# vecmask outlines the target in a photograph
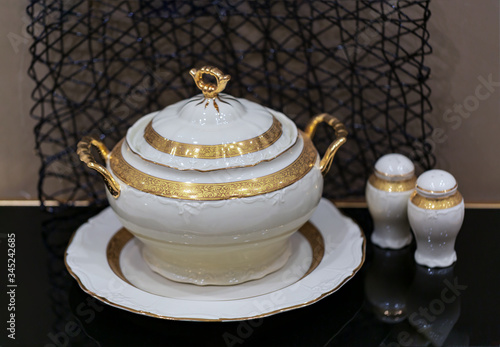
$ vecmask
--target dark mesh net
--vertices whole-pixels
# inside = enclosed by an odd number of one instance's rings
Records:
[[[398,152],[409,156],[421,170],[433,167],[434,158],[425,140],[433,131],[426,118],[430,111],[428,79],[430,69],[424,65],[424,57],[431,52],[426,25],[430,15],[428,1],[378,0],[296,1],[150,1],[32,0],[27,11],[33,22],[27,29],[34,39],[31,49],[32,63],[28,73],[36,83],[33,95],[35,104],[30,114],[38,121],[35,131],[37,150],[42,163],[39,181],[39,196],[42,201],[55,199],[69,205],[80,199],[90,200],[97,204],[105,204],[104,187],[101,178],[81,164],[75,153],[76,145],[83,135],[92,134],[101,138],[110,148],[124,136],[128,127],[141,116],[199,93],[188,72],[191,68],[212,65],[233,76],[225,91],[235,96],[244,97],[285,113],[302,128],[313,115],[324,112],[332,113],[345,123],[350,133],[348,142],[339,150],[332,169],[326,178],[324,195],[333,199],[362,195],[365,182],[375,160],[385,153]],[[314,140],[321,154],[333,139],[333,130],[322,126]]]

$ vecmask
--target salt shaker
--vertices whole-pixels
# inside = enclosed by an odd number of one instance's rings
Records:
[[[365,191],[368,208],[374,222],[374,230],[371,237],[371,241],[382,248],[399,249],[411,243],[412,237],[407,216],[407,204],[410,196],[414,190],[416,181],[416,177],[414,173],[414,165],[408,158],[400,154],[388,154],[381,157],[375,164],[374,172],[369,178]]]
[[[415,191],[410,198],[408,204],[408,217],[415,236],[417,247],[415,254],[415,261],[419,264],[429,267],[447,267],[454,263],[457,258],[454,246],[457,235],[462,225],[465,211],[463,198],[458,190],[457,182],[451,174],[442,170],[430,170],[419,176]]]

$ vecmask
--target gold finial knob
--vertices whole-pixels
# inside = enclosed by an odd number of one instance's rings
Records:
[[[215,67],[205,66],[198,70],[194,68],[190,70],[190,74],[193,78],[197,86],[203,93],[206,98],[215,98],[221,92],[225,89],[227,83],[231,77],[230,75],[224,75],[221,70]],[[202,81],[205,74],[213,76],[216,80],[215,84]]]

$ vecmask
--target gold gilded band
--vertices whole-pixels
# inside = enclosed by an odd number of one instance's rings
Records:
[[[323,237],[317,228],[313,224],[308,221],[298,230],[308,241],[312,249],[313,253],[313,257],[311,265],[307,271],[302,277],[303,279],[307,276],[319,265],[322,260],[324,256],[325,250],[324,241]]]
[[[132,285],[124,275],[121,269],[120,260],[120,256],[123,249],[129,241],[133,239],[134,235],[124,228],[122,228],[117,232],[115,233],[108,243],[106,253],[108,263],[113,272],[121,279],[127,283]],[[325,251],[324,240],[319,230],[310,222],[307,222],[298,230],[307,240],[313,252],[313,259],[306,273],[301,278],[308,276],[320,263],[324,256]]]
[[[114,174],[127,185],[144,192],[156,195],[170,198],[190,200],[223,200],[255,196],[279,190],[296,182],[305,176],[312,168],[316,163],[317,153],[310,139],[306,136],[302,136],[304,142],[304,146],[302,151],[298,158],[291,164],[283,169],[272,174],[253,179],[247,180],[223,183],[190,183],[167,180],[146,174],[133,167],[124,160],[121,151],[123,140],[112,150],[110,157],[110,166]]]
[[[110,193],[116,200],[120,195],[120,187],[114,179],[106,168],[102,165],[96,162],[91,152],[91,146],[95,146],[97,149],[102,160],[106,161],[109,151],[105,145],[100,141],[89,136],[84,136],[82,140],[78,142],[77,147],[77,153],[81,161],[85,163],[88,167],[96,171],[101,174]]]
[[[428,198],[423,196],[419,194],[415,191],[412,195],[410,199],[413,204],[417,207],[424,209],[431,210],[437,210],[450,208],[459,205],[463,201],[463,197],[458,191],[454,194],[448,197],[440,198]]]
[[[347,130],[344,125],[337,118],[330,115],[326,113],[322,113],[312,118],[307,125],[304,132],[313,140],[318,125],[324,122],[331,126],[335,132],[335,139],[329,146],[320,162],[320,168],[323,175],[326,175],[330,169],[335,155],[338,149],[346,142],[348,134]]]
[[[392,192],[403,192],[415,189],[416,182],[417,178],[414,176],[410,179],[399,181],[392,181],[384,180],[378,177],[374,173],[369,178],[369,183],[375,188],[383,191]]]
[[[255,319],[264,317],[294,309],[299,308],[315,303],[336,291],[341,287],[358,272],[364,263],[366,255],[366,239],[364,233],[360,230],[360,235],[363,239],[362,248],[362,257],[360,262],[354,270],[334,288],[309,301],[268,312],[252,316],[235,318],[209,318],[173,317],[136,309],[135,308],[119,304],[108,299],[89,290],[68,263],[68,253],[69,245],[66,251],[64,259],[65,266],[68,271],[76,280],[83,291],[97,299],[114,307],[117,307],[132,312],[148,316],[162,319],[173,320],[200,321],[214,321],[218,322],[225,321],[244,320]],[[319,259],[319,254],[316,253],[316,249],[321,246],[313,246],[310,237],[304,235],[310,243],[313,250],[313,259]],[[114,263],[119,267],[119,259],[110,259],[109,256],[118,252],[121,252],[121,249],[116,249],[116,251],[112,253],[107,253],[108,258],[108,263]],[[70,240],[69,244],[70,246],[76,233],[74,233]],[[308,272],[312,272],[311,267],[315,266],[313,261],[308,271]],[[123,275],[119,278],[126,280],[127,279]],[[116,266],[111,268],[114,272],[117,267]],[[129,232],[123,229],[126,235]],[[129,236],[123,235],[121,237],[125,238]],[[302,233],[302,228],[300,230]]]
[[[273,160],[287,152],[291,149],[296,142],[296,138],[290,147],[273,157],[268,158],[258,162],[246,165],[239,165],[224,167],[205,170],[199,169],[189,169],[193,171],[205,172],[223,170],[238,168],[248,167],[252,167],[257,165],[262,162],[265,162]],[[146,158],[139,153],[133,150],[125,137],[125,142],[132,153],[139,157],[143,160],[157,165],[166,167],[174,169],[178,169],[174,166],[160,163]]]
[[[393,175],[382,172],[375,169],[374,171],[375,171],[377,175],[389,178],[394,178],[401,177],[401,175],[400,174],[396,175]],[[412,171],[408,173],[403,176],[412,176],[414,175],[414,171]]]
[[[282,126],[280,121],[273,116],[273,122],[271,126],[266,132],[259,136],[238,142],[226,144],[212,145],[203,145],[183,143],[170,140],[165,138],[155,131],[152,125],[152,120],[146,127],[144,133],[144,138],[151,146],[160,151],[174,156],[201,159],[209,159],[228,158],[242,155],[259,151],[267,148],[277,141],[282,136]]]
[[[106,250],[106,254],[108,261],[109,266],[116,275],[124,281],[129,284],[131,284],[123,274],[120,265],[120,255],[122,250],[127,243],[134,237],[129,231],[124,228],[122,228],[114,235],[108,243]]]
[[[432,194],[442,194],[450,192],[457,189],[458,187],[458,183],[452,187],[452,188],[444,190],[439,191],[435,191],[422,188],[419,186],[417,186],[418,189],[425,192]]]

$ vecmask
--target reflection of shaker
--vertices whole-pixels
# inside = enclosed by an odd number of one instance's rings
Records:
[[[366,190],[366,198],[369,210],[374,222],[374,230],[371,237],[371,241],[375,244],[383,248],[399,249],[411,243],[412,239],[407,216],[407,207],[408,199],[412,193],[415,187],[416,178],[414,174],[414,165],[409,159],[400,154],[387,154],[382,157],[376,162],[374,172],[370,177],[367,183]]]
[[[454,177],[446,171],[440,170],[429,170],[418,177],[416,189],[408,204],[408,217],[415,236],[417,247],[415,254],[415,261],[419,264],[430,267],[443,267],[450,266],[457,258],[454,247],[456,238],[462,224],[464,216],[464,204],[463,199],[457,188],[457,183]]]
[[[423,336],[435,346],[443,346],[452,331],[455,324],[460,316],[460,297],[467,287],[458,281],[454,274],[453,266],[441,269],[434,269],[421,266],[417,266],[415,276],[409,294],[408,304],[409,308],[408,321],[418,334],[411,334],[409,341],[419,339]],[[460,345],[467,345],[467,336],[462,336]]]
[[[412,257],[412,251],[409,247],[399,250],[394,250],[382,249],[378,247],[373,247],[373,259],[366,273],[365,282],[365,294],[371,309],[380,321],[388,323],[396,323],[400,322],[406,318],[408,313],[407,306],[407,295],[413,276],[413,269],[414,265]]]

